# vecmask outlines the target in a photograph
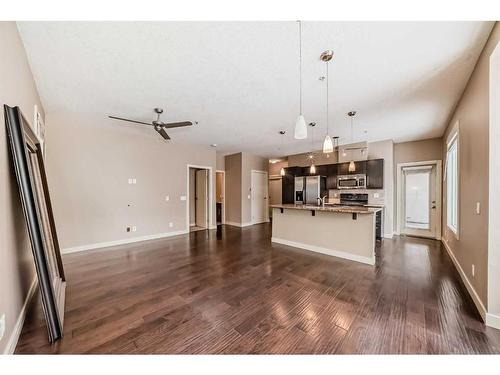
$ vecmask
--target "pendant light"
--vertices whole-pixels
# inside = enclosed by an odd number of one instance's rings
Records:
[[[310,156],[311,162],[310,171],[309,169],[310,174],[316,174],[316,167],[314,163],[314,139],[313,135],[314,135],[313,131],[314,127],[316,124],[315,122],[311,122],[309,125],[311,128],[311,138],[312,150]]]
[[[353,126],[354,116],[356,115],[356,111],[351,111],[347,113],[350,118],[351,122],[351,143],[353,143]],[[352,159],[352,150],[351,153],[351,160],[348,167],[348,171],[350,172],[354,172],[356,171],[356,167],[354,162]]]
[[[326,63],[326,120],[327,130],[325,138],[323,144],[323,153],[328,154],[334,152],[334,147],[332,139],[329,134],[329,75],[328,62],[332,59],[333,55],[333,51],[328,50],[321,53],[320,59]]]
[[[281,147],[283,144],[283,138],[284,138],[283,136],[285,135],[286,131],[282,130],[278,133],[281,135]],[[284,167],[281,167],[280,171],[280,175],[283,176],[285,175],[285,171]]]
[[[307,128],[306,124],[305,119],[302,113],[302,61],[301,38],[302,35],[301,30],[301,21],[298,21],[299,29],[299,104],[300,108],[299,112],[300,112],[295,124],[295,128],[294,137],[296,139],[307,139]]]

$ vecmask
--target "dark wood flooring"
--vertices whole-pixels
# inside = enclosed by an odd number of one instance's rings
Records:
[[[500,332],[483,324],[447,253],[438,241],[402,237],[384,241],[377,251],[377,263],[375,267],[271,243],[269,224],[242,228],[223,226],[217,231],[201,231],[178,237],[141,244],[129,245],[120,249],[78,253],[64,256],[67,279],[66,315],[63,340],[53,345],[49,345],[38,296],[34,299],[17,347],[16,353],[500,353]]]

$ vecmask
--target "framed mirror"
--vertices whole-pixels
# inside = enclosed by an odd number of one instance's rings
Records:
[[[49,193],[42,152],[42,144],[22,114],[18,107],[11,107],[4,105],[5,120],[15,173],[20,192],[20,196],[31,244],[43,308],[48,330],[49,341],[53,342],[61,338],[63,334],[63,326],[66,282]]]

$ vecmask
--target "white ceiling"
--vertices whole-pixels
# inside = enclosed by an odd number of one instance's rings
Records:
[[[208,145],[216,142],[221,152],[245,151],[271,157],[319,149],[326,130],[325,117],[325,83],[318,78],[325,74],[325,64],[318,59],[322,50],[333,49],[335,54],[330,66],[330,134],[341,136],[341,143],[349,143],[351,139],[346,112],[357,110],[354,140],[378,140],[390,138],[398,142],[442,136],[446,122],[464,87],[493,25],[489,22],[302,22],[303,64],[303,112],[307,121],[316,121],[314,140],[294,141],[293,129],[299,108],[298,28],[295,22],[19,22],[18,27],[27,52],[46,113],[65,112],[91,117],[100,116],[107,122],[110,114],[145,121],[153,120],[152,107],[166,108],[163,121],[197,120],[197,127],[169,130],[174,141]],[[145,127],[135,136],[150,134],[152,129]],[[287,130],[283,144],[278,131]],[[115,121],[117,127],[125,125]]]

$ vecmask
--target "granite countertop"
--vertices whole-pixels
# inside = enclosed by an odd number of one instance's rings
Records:
[[[373,214],[383,209],[380,207],[374,207],[352,206],[323,206],[308,205],[284,204],[278,204],[276,205],[272,205],[269,207],[276,208],[291,209],[302,210],[317,211],[334,212],[345,213],[368,214]]]

